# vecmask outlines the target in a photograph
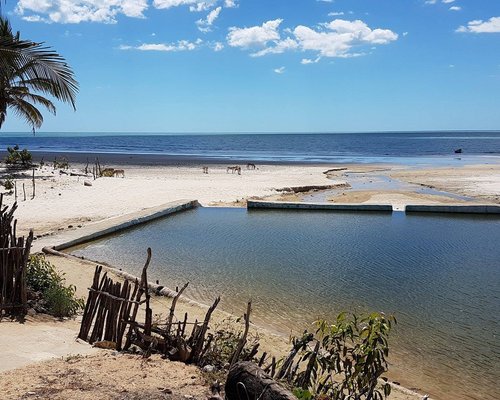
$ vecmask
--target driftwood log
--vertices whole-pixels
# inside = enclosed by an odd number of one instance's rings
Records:
[[[238,362],[230,369],[225,386],[225,392],[227,400],[239,400],[243,399],[256,400],[298,400],[291,392],[280,385],[255,364],[251,362]]]

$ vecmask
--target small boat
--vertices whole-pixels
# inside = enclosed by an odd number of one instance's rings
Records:
[[[458,150],[457,148],[454,152],[457,154],[458,154],[462,153],[462,149],[460,147]]]

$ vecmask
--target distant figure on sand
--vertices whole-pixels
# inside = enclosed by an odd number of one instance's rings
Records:
[[[208,166],[204,166],[202,167],[203,171],[204,174],[208,174]]]
[[[233,174],[236,172],[239,174],[237,175],[241,175],[241,167],[239,166],[228,166],[226,170],[227,174],[230,170]]]
[[[125,174],[123,169],[115,169],[113,172],[113,176],[116,177],[120,177],[120,175],[123,179],[125,176]]]
[[[247,169],[251,170],[255,170],[256,169],[256,165],[252,163],[248,163],[247,165]]]

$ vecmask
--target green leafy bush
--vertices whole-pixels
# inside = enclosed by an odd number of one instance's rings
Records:
[[[44,296],[49,310],[50,310],[51,314],[57,317],[69,317],[75,315],[78,311],[84,307],[84,303],[83,299],[75,298],[76,287],[73,285],[66,286],[62,285],[52,285],[44,292]]]
[[[27,285],[31,291],[41,293],[43,303],[49,313],[57,317],[71,317],[84,307],[84,300],[75,297],[76,287],[73,285],[66,286],[64,276],[60,274],[50,262],[46,260],[43,255],[31,255],[27,267],[27,272],[26,277],[27,281]]]
[[[7,147],[8,154],[5,160],[6,164],[15,165],[20,165],[24,168],[28,168],[32,166],[32,156],[30,152],[26,149],[20,150],[19,146],[17,145],[13,147]]]
[[[283,379],[295,388],[294,392],[299,399],[307,400],[311,396],[315,398],[327,398],[332,400],[361,399],[381,400],[385,397],[389,396],[391,387],[387,382],[380,383],[379,379],[388,370],[387,357],[389,353],[388,339],[392,326],[396,321],[393,316],[386,316],[382,313],[373,313],[365,317],[360,317],[342,312],[332,324],[322,320],[316,322],[317,328],[315,335],[305,332],[302,338],[293,340],[294,348],[292,352],[294,357],[284,361],[280,370],[282,375],[277,377]],[[299,367],[302,362],[306,363],[305,369],[296,375],[288,373],[293,370],[301,370]],[[296,354],[299,358],[297,365],[293,367],[293,360]]]
[[[53,168],[56,169],[67,169],[70,167],[69,160],[65,157],[60,157],[58,160],[57,156],[54,160],[53,164]]]

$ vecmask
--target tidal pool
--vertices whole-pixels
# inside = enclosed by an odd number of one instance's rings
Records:
[[[221,308],[240,316],[249,298],[253,300],[254,322],[267,325],[284,334],[309,328],[316,318],[332,319],[341,311],[363,312],[380,311],[396,315],[398,323],[391,338],[391,371],[395,379],[430,392],[438,398],[455,399],[494,399],[499,392],[500,366],[499,318],[500,304],[500,217],[471,215],[347,213],[320,211],[248,211],[243,209],[197,208],[137,227],[70,250],[75,255],[106,262],[136,274],[143,268],[147,246],[153,249],[149,278],[172,288],[189,281],[188,297],[208,304],[218,295],[222,296]]]

